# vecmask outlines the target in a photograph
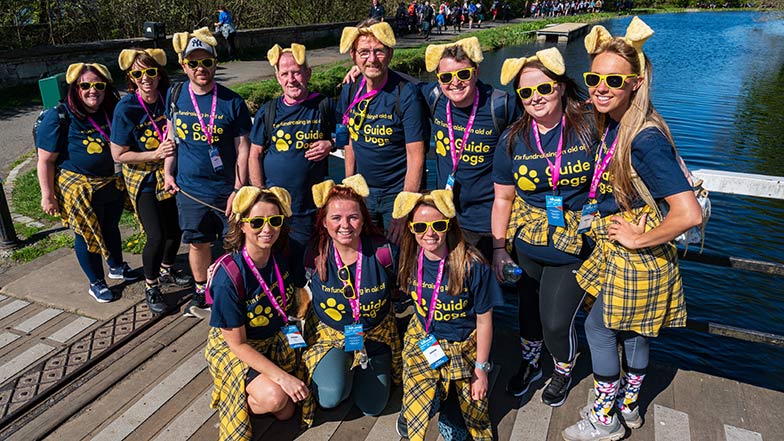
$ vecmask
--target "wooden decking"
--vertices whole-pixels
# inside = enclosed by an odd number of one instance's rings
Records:
[[[543,42],[545,41],[550,42],[567,43],[584,35],[588,32],[589,28],[588,24],[584,23],[563,23],[557,25],[549,26],[536,31],[537,41]]]
[[[210,440],[217,438],[217,415],[208,407],[212,382],[203,355],[208,326],[206,321],[177,317],[166,317],[156,322],[96,364],[85,374],[71,382],[44,403],[0,430],[0,439],[17,440],[47,439],[60,440]],[[780,423],[784,407],[784,394],[699,373],[654,365],[646,380],[641,398],[646,424],[625,439],[661,441],[706,440],[747,441],[784,440],[784,428]],[[588,401],[591,389],[590,362],[587,354],[580,355],[569,399],[561,408],[552,408],[540,402],[542,382],[521,401],[505,394],[504,385],[516,369],[519,356],[515,339],[507,332],[500,330],[494,343],[493,356],[498,366],[491,395],[491,414],[497,440],[558,440],[562,429],[576,420],[578,409]],[[398,388],[381,417],[365,417],[348,402],[330,411],[319,410],[315,427],[301,434],[296,421],[278,422],[268,417],[253,417],[254,440],[398,440],[395,424],[400,405],[400,392]],[[23,336],[25,343],[3,353],[2,363],[9,363],[9,357],[50,340],[80,318],[60,313]],[[32,326],[52,313],[34,305],[24,305],[32,309],[23,315],[10,314],[0,323],[13,330]],[[19,307],[17,300],[7,298],[0,301],[0,313]],[[431,424],[428,441],[438,439],[437,424]],[[89,325],[95,330],[99,323]]]

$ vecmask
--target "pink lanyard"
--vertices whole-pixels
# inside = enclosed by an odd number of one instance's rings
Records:
[[[609,132],[609,125],[601,139],[601,144],[597,150],[594,173],[591,182],[589,194],[589,200],[595,200],[597,191],[602,175],[608,166],[611,160],[617,145],[618,139],[617,134],[611,146],[607,151],[603,159],[600,159],[601,152],[607,148],[605,140]]]
[[[429,334],[429,328],[433,319],[438,297],[438,294],[442,281],[446,259],[441,259],[438,270],[437,276],[434,285],[433,293],[431,299],[425,324],[425,332]],[[417,290],[417,299],[418,305],[422,305],[423,268],[424,258],[424,250],[420,250],[418,261]]]
[[[164,142],[167,132],[168,126],[165,127],[162,133],[148,109],[138,90],[137,89],[136,96],[139,103],[144,110],[156,132],[157,135],[160,142]],[[159,103],[163,101],[162,95],[158,92]]]
[[[457,151],[453,126],[451,107],[451,101],[447,99],[446,109],[447,127],[451,150],[452,164],[452,174],[456,173],[464,149],[465,149],[470,133],[470,131],[473,126],[478,108],[479,98],[479,92],[476,88],[474,96],[473,106],[467,122],[465,128],[463,135],[459,154]]]
[[[357,253],[355,280],[354,290],[355,288],[355,295],[353,299],[348,299],[352,310],[352,313],[355,323],[358,323],[360,318],[360,288],[362,268],[362,242],[360,238]],[[333,242],[333,247],[334,255],[338,270],[344,266],[339,254]],[[344,287],[347,286],[348,282],[344,282]],[[346,266],[346,270],[348,273],[348,266]],[[348,276],[350,279],[350,271]]]
[[[535,138],[536,144],[538,149],[545,159],[550,167],[552,180],[552,185],[554,193],[556,192],[558,183],[560,176],[560,170],[562,159],[563,142],[565,121],[565,113],[561,120],[560,135],[557,147],[555,164],[547,157],[543,149],[538,128],[536,123],[532,118],[532,128]]]
[[[298,105],[319,95],[318,93],[314,92],[315,93],[310,93],[307,97],[299,100],[293,101],[295,102],[290,103],[287,101],[285,96],[283,96],[283,100],[284,104],[285,104],[292,107]]]
[[[209,126],[205,126],[195,95],[192,88],[192,86],[189,82],[189,91],[191,100],[199,122],[203,131],[207,137],[208,144],[212,145],[212,138],[215,118],[216,114],[217,98],[217,84],[213,85],[212,99]]]
[[[288,316],[285,311],[287,306],[287,300],[283,280],[274,256],[271,257],[278,282],[279,290],[281,294],[282,305],[278,303],[268,286],[260,274],[255,264],[250,257],[245,246],[243,246],[242,253],[245,260],[251,271],[259,283],[271,304],[282,318],[284,323],[288,323]]]
[[[110,142],[110,138],[99,126],[93,118],[88,115],[87,118],[95,130],[99,132],[108,144]],[[111,133],[111,122],[109,118],[107,113],[104,111],[105,120]]]
[[[358,88],[358,90],[353,100],[346,110],[343,116],[342,121],[343,125],[347,125],[349,120],[349,114],[352,109],[360,102],[364,100],[368,100],[378,94],[382,88],[386,85],[387,79],[378,87],[360,96],[365,87],[366,83],[366,79],[363,77]]]

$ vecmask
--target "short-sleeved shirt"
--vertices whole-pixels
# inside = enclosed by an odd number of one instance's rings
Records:
[[[415,85],[410,83],[398,84],[406,81],[398,74],[390,69],[387,82],[380,92],[370,100],[363,118],[359,108],[364,105],[356,105],[349,112],[349,132],[355,131],[358,135],[352,141],[356,167],[356,173],[363,175],[373,194],[383,195],[399,193],[403,188],[407,166],[406,144],[426,141],[429,131],[427,115],[423,100]],[[337,106],[336,113],[339,122],[355,97],[350,95],[351,87],[346,86],[342,89]],[[367,90],[358,91],[361,97]],[[396,104],[399,94],[399,112]]]
[[[154,104],[145,103],[146,111],[139,102],[136,94],[127,94],[120,100],[115,109],[112,124],[111,141],[117,145],[129,147],[132,152],[144,152],[157,149],[161,142],[157,133],[163,134],[166,127],[165,104],[162,99],[158,99]],[[146,187],[154,186],[155,180],[154,174],[149,174],[146,179],[144,185]]]
[[[56,162],[56,167],[88,176],[106,177],[114,175],[114,164],[109,145],[109,140],[105,139],[87,118],[83,119],[76,117],[66,104],[65,109],[67,113],[67,133],[64,125],[61,133],[61,123],[56,109],[52,109],[46,113],[38,128],[37,135],[37,147],[52,153],[59,153]],[[105,134],[110,136],[111,116],[101,111],[88,115]]]
[[[266,339],[276,334],[286,323],[271,303],[244,259],[241,252],[234,252],[231,257],[239,267],[245,290],[244,299],[240,300],[232,282],[226,271],[220,267],[216,270],[210,285],[210,289],[213,299],[210,322],[210,326],[221,328],[237,328],[245,325],[247,339]],[[285,257],[275,252],[274,256],[281,274],[287,299],[287,310],[294,303],[294,286],[302,286],[301,282],[297,283]],[[282,298],[277,278],[274,270],[273,259],[269,259],[266,266],[258,269],[260,274],[275,297],[276,301],[282,306]]]
[[[675,194],[690,190],[691,188],[681,169],[676,157],[674,148],[661,131],[654,127],[649,127],[637,134],[631,144],[631,155],[632,165],[656,201]],[[599,214],[603,217],[621,211],[614,197],[611,181],[612,177],[609,171],[604,171],[597,193],[597,199]],[[606,143],[608,148],[616,137],[619,125],[617,122],[610,120],[609,129],[606,138]],[[632,203],[632,207],[639,207],[646,204],[640,197]]]
[[[479,92],[479,99],[477,113],[466,145],[462,152],[456,173],[453,191],[458,220],[462,228],[476,232],[487,233],[491,232],[490,213],[492,209],[494,194],[492,175],[494,152],[501,133],[506,127],[501,127],[496,131],[493,121],[491,107],[494,88],[479,81],[477,85]],[[453,169],[451,146],[447,125],[446,105],[449,100],[442,94],[434,106],[431,127],[431,145],[435,146],[437,188],[445,188],[447,180]],[[452,105],[451,110],[455,144],[459,152],[461,148],[463,137],[473,104],[463,109]],[[516,108],[514,99],[506,99],[508,109],[496,109],[497,115],[508,115],[507,121],[516,121],[519,117],[519,112]],[[424,96],[428,97],[434,88],[440,87],[437,82],[429,83],[421,89]]]
[[[295,216],[313,215],[316,210],[311,194],[312,186],[323,181],[327,173],[327,158],[320,161],[311,161],[305,158],[305,153],[312,143],[329,137],[330,133],[322,134],[322,116],[319,110],[319,100],[311,99],[293,106],[285,104],[282,97],[276,99],[275,121],[272,126],[272,133],[268,134],[265,124],[264,111],[267,105],[262,105],[256,115],[250,137],[252,143],[266,148],[263,159],[264,185],[268,187],[279,186],[287,189],[291,195],[291,208]],[[334,110],[334,101],[328,107]]]
[[[476,327],[476,316],[488,312],[492,307],[503,305],[503,299],[500,288],[494,274],[486,264],[474,261],[465,279],[463,289],[458,296],[448,295],[449,268],[445,269],[440,287],[433,320],[428,331],[438,339],[445,339],[452,342],[465,340]],[[415,302],[416,316],[424,327],[433,293],[435,281],[438,273],[439,261],[431,261],[426,256],[423,260],[423,273],[422,304],[417,304],[417,282],[415,278],[409,280],[409,293]]]
[[[381,262],[376,258],[376,247],[372,238],[362,237],[362,269],[361,280],[359,284],[360,304],[360,321],[365,331],[375,328],[385,319],[390,310],[390,298],[393,281],[390,276],[396,274],[397,256],[393,256],[393,268],[385,269]],[[339,278],[337,272],[338,267],[334,257],[334,247],[330,246],[326,264],[326,280],[321,279],[317,271],[313,272],[310,285],[313,298],[312,304],[315,312],[320,321],[332,328],[343,332],[344,326],[354,323],[350,301],[343,296],[343,288],[344,284]],[[357,288],[356,273],[356,262],[348,266],[352,284]]]
[[[215,196],[224,196],[230,194],[234,188],[237,153],[234,142],[235,138],[249,133],[251,128],[250,115],[244,100],[234,92],[221,85],[217,85],[217,98],[216,113],[213,132],[213,145],[220,154],[223,167],[221,172],[214,172],[210,156],[210,146],[207,141],[207,137],[194,110],[189,91],[190,81],[183,83],[177,102],[178,111],[176,117],[172,122],[178,143],[177,152],[177,172],[176,179],[177,185],[192,194],[208,197]],[[209,125],[213,93],[202,95],[195,95],[205,125]],[[166,108],[167,119],[172,120],[171,109]],[[168,103],[171,92],[171,88],[167,96]]]
[[[532,128],[528,127],[529,146],[522,136],[515,136],[511,157],[507,145],[510,134],[508,130],[502,135],[495,153],[493,171],[494,182],[501,185],[514,185],[516,194],[531,206],[546,210],[546,196],[553,194],[551,170],[547,161],[537,148]],[[573,130],[569,130],[564,136],[561,164],[561,173],[557,187],[559,195],[563,197],[563,209],[580,212],[586,202],[594,167],[593,146],[584,145]],[[554,248],[550,239],[547,246],[534,246],[517,239],[514,246],[523,248],[526,255],[539,261],[554,264],[566,264],[580,261],[577,257],[563,252]],[[551,162],[555,163],[555,156],[561,132],[561,122],[546,133],[540,135],[542,148]],[[554,227],[550,226],[550,235],[554,232]]]

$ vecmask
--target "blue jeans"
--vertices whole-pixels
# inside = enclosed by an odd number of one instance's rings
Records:
[[[102,236],[109,253],[107,261],[110,268],[117,268],[123,264],[121,237],[119,229],[119,222],[124,206],[124,193],[119,190],[111,183],[93,193],[91,204],[99,223]],[[85,240],[80,234],[75,234],[75,241],[74,248],[78,263],[92,285],[93,284],[104,279],[103,259],[101,253],[90,253]]]
[[[392,217],[391,218],[394,203],[397,193],[387,194],[382,193],[382,189],[372,188],[370,190],[370,194],[365,200],[371,219],[375,225],[382,229],[386,232],[388,230]]]
[[[392,355],[389,349],[376,355],[371,355],[367,369],[357,368],[350,370],[354,355],[353,352],[346,352],[341,349],[333,348],[327,353],[314,370],[312,378],[314,392],[321,407],[327,409],[336,407],[351,395],[356,406],[367,416],[378,416],[386,406],[390,392]]]

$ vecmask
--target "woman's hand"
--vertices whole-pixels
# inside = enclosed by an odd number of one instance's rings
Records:
[[[510,256],[507,252],[505,248],[499,248],[493,250],[493,268],[498,281],[501,282],[504,280],[504,276],[503,272],[504,266],[508,263],[514,263]]]
[[[155,151],[155,155],[154,156],[156,160],[160,160],[169,157],[173,156],[176,152],[176,146],[175,142],[171,139],[167,139],[161,143]]]
[[[180,190],[176,183],[176,178],[172,175],[166,174],[164,178],[164,186],[165,190],[172,194],[175,194]]]
[[[342,84],[348,84],[351,82],[356,81],[356,80],[361,74],[361,72],[359,68],[355,65],[351,67],[351,68],[347,73],[342,82]]]
[[[487,373],[478,368],[475,368],[470,382],[471,396],[473,400],[480,400],[486,398],[488,389],[488,378]]]
[[[57,198],[53,195],[48,197],[42,196],[41,205],[42,210],[48,215],[53,216],[57,216],[59,213],[59,204]]]
[[[286,374],[278,380],[276,382],[291,399],[296,403],[301,401],[308,397],[310,393],[309,388],[299,379],[289,374]]]
[[[611,223],[608,227],[608,238],[617,242],[628,249],[638,249],[642,247],[637,244],[637,239],[645,233],[645,227],[647,219],[647,214],[643,214],[637,223],[635,224],[628,221],[621,216],[617,215],[611,217]]]

